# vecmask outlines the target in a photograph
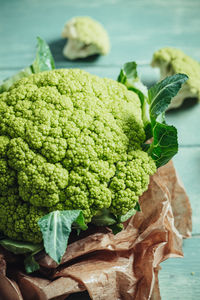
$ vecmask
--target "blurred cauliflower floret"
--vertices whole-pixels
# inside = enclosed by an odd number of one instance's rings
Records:
[[[64,56],[71,60],[79,58],[84,58],[96,54],[107,55],[110,49],[110,44],[108,35],[106,31],[100,23],[96,21],[89,17],[75,17],[68,21],[65,25],[62,33],[62,37],[68,39],[67,43],[64,48],[63,51]]]
[[[168,76],[173,75],[177,73],[183,73],[188,75],[189,79],[182,87],[177,96],[175,96],[170,105],[168,109],[176,108],[180,106],[183,102],[185,98],[198,98],[200,101],[200,63],[199,63],[190,57],[185,54],[185,53],[178,49],[172,48],[162,48],[154,53],[151,65],[154,67],[159,67],[160,71],[161,79],[163,79]]]

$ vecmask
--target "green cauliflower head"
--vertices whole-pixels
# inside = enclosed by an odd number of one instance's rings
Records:
[[[0,95],[0,230],[10,238],[34,242],[40,242],[42,238],[37,222],[44,215],[55,210],[81,209],[88,223],[102,208],[108,208],[113,213],[118,216],[125,214],[136,205],[139,197],[147,188],[149,181],[149,176],[156,171],[155,163],[141,147],[145,139],[144,129],[141,114],[140,101],[137,95],[118,82],[110,79],[103,79],[78,69],[64,69],[44,72],[30,76],[19,81],[7,92]]]
[[[161,79],[163,79],[167,76],[170,76],[175,74],[180,73],[186,74],[189,78],[185,84],[182,87],[177,95],[173,99],[171,103],[168,108],[169,109],[175,108],[181,106],[185,98],[198,98],[200,101],[200,63],[188,56],[182,51],[178,49],[166,47],[159,50],[154,53],[151,65],[154,67],[159,67],[160,71]]]

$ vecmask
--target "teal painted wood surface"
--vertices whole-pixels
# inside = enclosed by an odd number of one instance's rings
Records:
[[[199,255],[200,243],[200,237],[194,237],[184,241],[184,259],[180,258],[176,258],[170,259],[166,261],[161,264],[162,268],[159,275],[160,283],[160,288],[162,299],[171,300],[192,300],[196,300],[200,299],[199,289],[200,285],[200,259]]]
[[[121,65],[125,62],[131,60],[136,60],[139,65],[139,72],[143,81],[149,86],[158,80],[159,76],[158,70],[152,69],[149,65],[152,55],[155,50],[165,46],[171,46],[180,48],[193,57],[200,61],[200,0],[106,0],[0,0],[0,80],[13,74],[20,69],[30,64],[34,57],[35,50],[36,36],[41,36],[49,43],[56,61],[56,67],[78,67],[100,76],[116,79]],[[193,102],[184,104],[182,108],[168,113],[167,118],[169,123],[173,124],[179,129],[180,152],[174,159],[175,165],[189,195],[193,211],[193,237],[185,241],[183,249],[185,257],[181,259],[170,259],[162,263],[162,270],[159,275],[162,300],[176,300],[181,299],[185,300],[200,299],[200,171],[200,105]],[[104,24],[110,36],[112,47],[111,53],[107,56],[82,61],[70,62],[63,57],[62,51],[65,41],[61,39],[61,31],[65,21],[76,15],[89,15]],[[87,295],[80,297],[76,296],[69,299],[88,299]]]

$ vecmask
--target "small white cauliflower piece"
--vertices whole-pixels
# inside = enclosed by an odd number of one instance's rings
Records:
[[[200,101],[200,63],[188,56],[182,51],[178,49],[174,48],[170,48],[166,47],[168,48],[163,48],[155,52],[151,64],[152,66],[160,68],[160,72],[161,80],[168,76],[173,75],[177,73],[182,73],[186,74],[189,78],[187,82],[183,85],[178,94],[173,98],[171,103],[168,109],[178,108],[183,103],[184,99],[189,98],[198,98]]]
[[[96,54],[107,55],[110,49],[110,44],[108,35],[106,31],[100,23],[96,21],[89,17],[75,17],[68,21],[65,25],[62,33],[62,37],[68,39],[67,43],[63,50],[63,55],[69,59],[72,60],[79,58],[84,58]]]

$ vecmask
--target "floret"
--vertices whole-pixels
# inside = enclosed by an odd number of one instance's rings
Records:
[[[29,148],[28,144],[24,142],[22,138],[13,138],[9,144],[8,153],[8,157],[9,165],[18,172],[17,178],[18,180],[19,194],[23,201],[29,202],[35,206],[42,207],[50,207],[54,205],[60,201],[60,194],[63,189],[66,188],[68,181],[68,171],[62,167],[62,165],[58,163],[55,164],[49,163],[47,161],[42,155],[36,154]]]
[[[72,60],[79,58],[84,58],[91,55],[98,54],[105,55],[109,53],[110,48],[110,44],[108,35],[106,31],[100,23],[93,19],[89,17],[75,17],[66,23],[62,33],[62,37],[68,39],[67,43],[63,50],[63,55]]]
[[[167,76],[173,75],[177,73],[182,73],[186,74],[189,78],[185,84],[182,87],[177,95],[173,99],[171,103],[168,108],[169,109],[175,108],[181,106],[185,98],[198,98],[200,101],[200,63],[188,56],[182,51],[178,49],[172,48],[162,48],[154,53],[151,65],[154,67],[159,67],[160,69],[161,79],[163,79]]]
[[[156,171],[155,163],[147,153],[142,150],[142,145],[145,140],[144,128],[141,116],[140,100],[137,95],[118,82],[108,79],[103,79],[78,69],[67,69],[39,73],[23,79],[18,82],[7,92],[0,95],[0,184],[0,231],[14,239],[36,242],[40,242],[42,237],[37,223],[38,219],[53,210],[82,209],[87,224],[102,208],[107,208],[116,215],[123,215],[136,205],[139,197],[148,187],[149,176]]]

